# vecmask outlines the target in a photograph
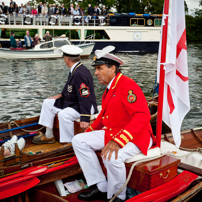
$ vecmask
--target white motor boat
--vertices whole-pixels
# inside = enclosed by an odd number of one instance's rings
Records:
[[[0,58],[5,59],[36,59],[55,58],[61,58],[63,53],[62,54],[61,47],[64,45],[73,45],[70,40],[66,37],[67,38],[54,38],[53,40],[46,42],[42,42],[39,44],[37,44],[33,49],[15,48],[17,49],[11,48],[12,49],[6,48],[0,48]],[[81,54],[81,56],[85,57],[90,55],[94,47],[95,43],[93,42],[85,42],[80,44],[74,45],[80,47],[83,51]]]

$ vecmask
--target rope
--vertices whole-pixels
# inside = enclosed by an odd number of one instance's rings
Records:
[[[23,129],[21,128],[22,131],[27,132],[34,132],[42,130],[44,127],[43,125],[41,128],[33,130],[29,130]],[[16,127],[20,127],[15,121],[11,121],[10,124],[13,125],[11,124],[18,126]]]
[[[136,165],[140,163],[149,161],[160,158],[161,157],[165,155],[159,155],[155,157],[152,157],[142,160],[137,161],[133,163],[131,167],[127,178],[125,183],[124,184],[119,190],[113,197],[109,202],[113,202],[116,197],[121,193],[128,183],[131,177],[133,170]]]
[[[189,149],[181,147],[178,149],[181,149],[185,151],[194,152],[202,153],[202,148],[200,147],[199,147],[195,149]]]

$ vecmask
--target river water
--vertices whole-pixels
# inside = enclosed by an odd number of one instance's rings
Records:
[[[39,115],[42,103],[45,98],[55,95],[60,93],[67,79],[69,70],[65,65],[63,58],[59,59],[47,59],[39,60],[35,59],[29,60],[0,60],[0,122],[8,121],[27,118]],[[201,94],[202,86],[202,56],[201,52],[202,48],[202,44],[189,44],[188,49],[189,84],[191,108],[190,112],[186,116],[182,125],[182,129],[188,129],[202,126],[201,118],[202,116],[202,92]],[[117,53],[116,55],[123,59],[125,63],[122,68],[122,73],[134,79],[140,86],[146,96],[152,96],[151,90],[153,89],[155,83],[156,75],[157,54],[135,54]],[[81,60],[84,65],[86,65],[93,75],[94,81],[95,91],[97,99],[97,103],[101,105],[101,98],[105,88],[105,86],[100,85],[94,75],[94,68],[90,66],[94,56],[93,54],[88,58]]]

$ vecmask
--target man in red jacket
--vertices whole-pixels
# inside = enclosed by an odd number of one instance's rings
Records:
[[[95,74],[99,81],[99,83],[107,86],[102,98],[102,109],[96,120],[93,123],[85,132],[74,136],[72,143],[75,152],[87,182],[88,186],[96,185],[92,191],[79,194],[78,198],[85,201],[102,200],[108,200],[112,198],[125,183],[126,177],[125,160],[142,152],[142,153],[146,155],[149,148],[156,145],[156,140],[152,132],[152,129],[150,123],[150,114],[145,97],[142,91],[135,81],[121,74],[119,65],[125,64],[121,59],[109,53],[115,49],[112,45],[100,50],[95,51],[96,56],[92,64],[95,68]],[[107,181],[94,151],[102,150],[101,154],[103,159],[103,162],[107,171]],[[115,202],[123,202],[126,198],[126,187],[114,201]]]

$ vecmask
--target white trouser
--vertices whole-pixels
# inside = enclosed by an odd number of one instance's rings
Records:
[[[49,128],[53,128],[53,124],[55,116],[58,112],[59,125],[60,135],[60,142],[71,142],[74,135],[74,121],[79,118],[80,118],[80,114],[75,110],[72,108],[68,107],[64,109],[61,109],[54,107],[55,99],[45,99],[42,106],[39,122],[39,124],[45,126]]]
[[[89,186],[102,182],[106,182],[106,178],[103,172],[96,154],[95,151],[103,150],[104,146],[104,135],[105,131],[103,130],[91,131],[93,132],[82,133],[75,136],[72,141],[72,144],[76,155],[85,177],[88,185]],[[139,149],[134,143],[128,142],[123,148],[119,149],[118,154],[118,158],[119,159],[115,160],[115,155],[114,151],[110,160],[110,161],[102,159],[107,170],[107,174],[108,182],[107,181],[106,186],[107,195],[108,199],[111,199],[113,195],[117,193],[120,188],[122,187],[126,180],[126,175],[125,160],[142,152]],[[118,196],[120,199],[125,200],[126,198],[126,187]],[[151,138],[149,148],[150,148],[152,144],[152,140]]]

